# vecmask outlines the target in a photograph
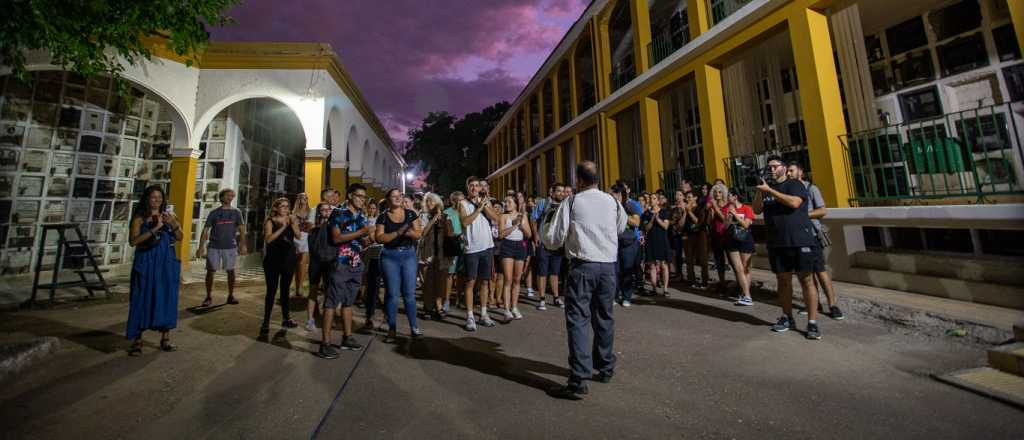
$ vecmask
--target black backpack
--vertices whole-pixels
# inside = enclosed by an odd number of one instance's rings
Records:
[[[337,258],[338,252],[338,246],[334,244],[331,235],[331,228],[326,224],[323,226],[314,228],[309,235],[311,256],[317,261],[323,263],[333,262]]]

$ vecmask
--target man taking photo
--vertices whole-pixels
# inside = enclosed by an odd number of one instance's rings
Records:
[[[777,278],[778,290],[783,311],[783,315],[771,329],[777,333],[797,328],[792,313],[792,299],[793,291],[792,278],[795,272],[801,283],[805,302],[808,313],[807,338],[816,340],[822,338],[817,323],[818,308],[816,291],[813,281],[813,274],[818,264],[817,240],[815,231],[808,215],[807,205],[809,198],[808,192],[800,180],[787,178],[787,168],[780,156],[769,156],[768,163],[773,182],[761,181],[753,201],[754,214],[764,214],[770,265]]]

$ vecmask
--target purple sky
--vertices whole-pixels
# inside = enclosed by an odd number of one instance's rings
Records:
[[[590,0],[308,0],[283,3],[279,0],[248,0],[227,13],[238,23],[230,27],[211,29],[213,40],[238,41],[327,42],[334,48],[393,138],[399,142],[405,142],[407,128],[418,126],[428,111],[445,110],[457,115],[479,110],[501,100],[512,101],[586,6]]]

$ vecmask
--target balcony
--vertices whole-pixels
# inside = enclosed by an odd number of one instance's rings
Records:
[[[841,137],[851,174],[853,189],[851,204],[862,206],[893,205],[924,202],[930,199],[946,199],[942,203],[990,202],[992,196],[1024,194],[1021,184],[1022,166],[1022,135],[1020,115],[1024,110],[1024,100],[946,114],[936,118],[888,126]]]
[[[648,44],[647,48],[649,56],[649,68],[657,64],[682,47],[689,42],[689,28],[687,15],[685,10],[674,13],[668,21],[668,26],[652,35],[652,41]]]
[[[751,0],[709,0],[709,7],[708,12],[712,26],[716,25],[735,12],[747,4]]]
[[[611,88],[610,92],[613,92],[630,82],[636,75],[634,64],[630,62],[617,62],[612,67],[612,71],[609,75],[610,84]]]

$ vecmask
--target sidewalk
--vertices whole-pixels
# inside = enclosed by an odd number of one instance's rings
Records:
[[[1024,311],[925,295],[856,284],[834,281],[834,287],[839,298],[839,305],[847,315],[854,313],[860,317],[876,320],[889,327],[900,327],[938,337],[945,336],[951,330],[966,330],[965,338],[974,342],[988,344],[999,344],[1012,338],[1012,325],[1024,315]],[[754,269],[752,274],[753,284],[761,283],[762,294],[771,299],[776,293],[777,284],[774,274],[767,270]],[[803,301],[798,281],[794,280],[794,304],[802,305]],[[819,299],[824,300],[824,293],[819,291]],[[727,278],[732,280],[731,271]]]

